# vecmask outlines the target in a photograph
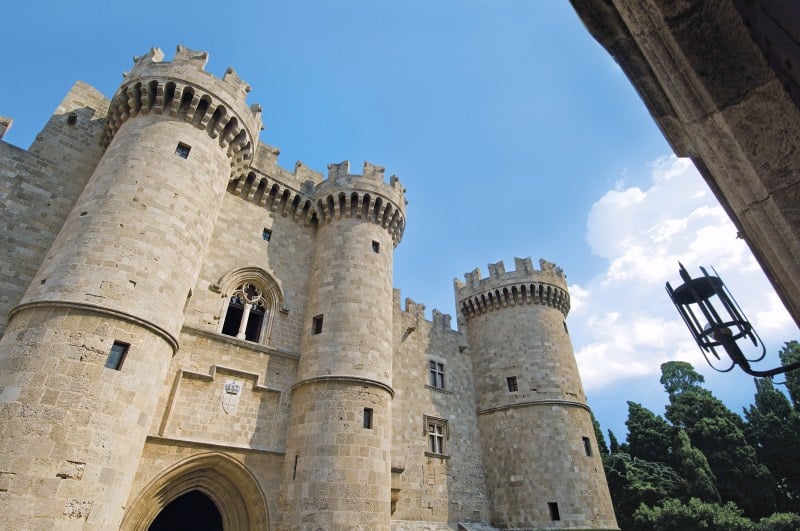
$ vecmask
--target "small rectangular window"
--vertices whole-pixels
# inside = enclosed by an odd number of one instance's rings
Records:
[[[429,385],[435,388],[442,389],[445,387],[444,380],[444,364],[431,360],[429,363]]]
[[[507,377],[507,383],[509,392],[516,392],[518,389],[516,377]]]
[[[585,452],[586,456],[592,456],[592,451],[591,442],[589,437],[582,437]]]
[[[558,504],[557,502],[548,502],[548,506],[550,514],[551,520],[555,521],[559,521],[560,519],[560,515],[559,511]]]
[[[175,154],[180,157],[186,159],[188,158],[191,148],[189,145],[179,142],[176,148]]]
[[[262,239],[265,241],[270,241],[272,233],[271,229],[264,228],[262,234]]]
[[[364,408],[363,415],[363,427],[367,429],[372,429],[373,415],[373,409],[369,408]]]
[[[447,420],[429,417],[426,417],[426,431],[428,438],[428,452],[440,455],[444,455],[446,450],[445,443],[447,432]]]
[[[313,334],[316,335],[321,333],[323,328],[323,315],[321,314],[313,317],[312,329]]]
[[[120,370],[129,349],[129,344],[117,341],[115,341],[112,346],[104,366],[116,370]]]
[[[377,241],[372,240],[372,248],[373,252],[378,253],[379,253],[380,249],[380,243]]]

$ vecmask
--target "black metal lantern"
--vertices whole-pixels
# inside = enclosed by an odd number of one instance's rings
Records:
[[[699,267],[704,276],[692,279],[683,265],[679,263],[679,273],[685,283],[673,289],[669,282],[666,283],[666,290],[710,366],[721,372],[727,372],[737,365],[745,372],[751,375],[761,377],[769,377],[792,370],[800,368],[800,362],[764,371],[751,370],[750,363],[757,362],[765,358],[766,350],[764,344],[719,276],[710,276],[704,267]],[[760,345],[760,352],[753,358],[746,357],[737,343],[742,338],[749,339],[757,350]],[[717,352],[717,347],[722,347],[728,355],[731,361],[730,367],[719,369],[709,357],[709,353],[717,360],[722,360]]]

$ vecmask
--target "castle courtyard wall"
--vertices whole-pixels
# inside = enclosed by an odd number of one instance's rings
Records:
[[[393,403],[392,485],[396,506],[392,516],[394,529],[429,529],[432,522],[447,523],[489,521],[489,506],[484,487],[484,469],[475,413],[475,400],[471,362],[464,337],[458,332],[451,329],[449,316],[434,310],[432,322],[424,318],[424,306],[407,299],[405,311],[400,308],[399,290],[395,290],[394,323],[394,386],[396,393]],[[444,420],[447,424],[444,456],[430,452],[425,420],[428,416]],[[444,389],[430,385],[429,361],[442,362],[444,369]]]
[[[3,265],[0,269],[0,335],[6,327],[9,313],[20,301],[103,152],[99,145],[109,101],[93,87],[78,81],[69,91],[27,151],[0,140],[0,254],[3,258]]]

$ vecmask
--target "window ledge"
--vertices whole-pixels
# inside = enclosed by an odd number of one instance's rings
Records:
[[[451,391],[445,388],[441,388],[433,386],[426,384],[425,387],[426,388],[432,391],[433,391],[445,394],[451,394],[449,395],[455,394]]]
[[[267,346],[263,344],[239,339],[234,337],[215,332],[204,330],[190,326],[184,325],[181,330],[181,333],[209,339],[219,342],[238,346],[253,351],[265,354],[276,355],[286,357],[294,360],[299,359],[299,354],[288,351]]]
[[[450,459],[450,456],[446,454],[432,453],[434,452],[425,451],[425,456],[428,457],[442,459]]]

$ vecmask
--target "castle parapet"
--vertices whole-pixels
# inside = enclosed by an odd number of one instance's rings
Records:
[[[479,268],[465,274],[465,281],[454,279],[457,307],[467,320],[475,316],[506,307],[524,304],[539,304],[548,305],[560,311],[566,316],[569,311],[570,305],[566,279],[562,269],[555,264],[542,259],[538,270],[533,267],[531,258],[515,258],[515,270],[507,272],[502,261],[488,265],[489,273],[488,278],[482,278]]]
[[[365,161],[362,175],[350,175],[349,160],[338,164],[329,164],[328,169],[328,178],[316,186],[316,211],[319,223],[325,224],[335,219],[346,217],[361,218],[381,226],[390,232],[395,247],[400,241],[405,227],[405,202],[404,189],[398,178],[393,175],[387,184],[383,179],[384,168]]]
[[[443,313],[436,309],[432,309],[432,324],[434,329],[452,330],[451,319],[452,319],[451,315]]]
[[[235,178],[245,172],[253,158],[261,125],[261,107],[257,105],[248,106],[245,100],[250,87],[229,67],[221,80],[204,70],[208,57],[207,52],[190,50],[180,44],[172,61],[163,61],[164,53],[158,48],[153,48],[147,54],[134,58],[134,67],[125,75],[125,81],[112,99],[109,111],[103,145],[107,146],[121,126],[129,119],[138,115],[157,114],[167,114],[174,118],[182,119],[200,129],[205,129],[212,138],[218,138],[220,146],[226,149],[231,162],[231,178]]]
[[[8,117],[0,116],[0,141],[5,134],[10,128],[14,120]]]

